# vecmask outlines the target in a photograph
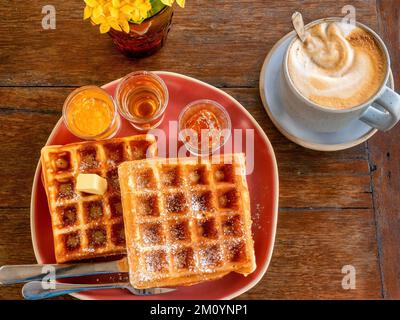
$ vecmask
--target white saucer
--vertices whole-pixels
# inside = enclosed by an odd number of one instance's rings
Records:
[[[290,140],[306,148],[322,151],[334,151],[341,150],[353,147],[364,142],[374,135],[378,130],[369,126],[360,120],[354,120],[349,126],[334,133],[323,133],[314,131],[299,123],[286,112],[280,93],[279,86],[283,57],[290,42],[295,35],[293,31],[278,41],[268,54],[263,65],[260,76],[260,93],[263,104],[271,120],[280,132]],[[392,88],[394,87],[393,75],[390,73],[388,86]]]

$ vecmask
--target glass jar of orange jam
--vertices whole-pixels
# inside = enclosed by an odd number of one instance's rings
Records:
[[[70,132],[81,139],[90,140],[101,140],[111,138],[118,132],[120,125],[120,119],[116,105],[112,97],[104,90],[96,86],[84,86],[73,91],[67,98],[63,107],[63,119],[65,124]]]
[[[183,109],[179,117],[179,137],[184,143],[187,149],[194,155],[209,155],[221,148],[229,138],[231,134],[231,121],[229,116],[225,109],[217,102],[210,100],[199,100],[191,103]]]

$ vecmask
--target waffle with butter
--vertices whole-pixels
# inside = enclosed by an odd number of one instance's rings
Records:
[[[102,141],[92,141],[61,145],[44,147],[41,152],[42,176],[51,216],[54,240],[55,256],[58,263],[126,253],[121,200],[118,176],[118,165],[124,161],[142,159],[155,156],[157,152],[156,138],[151,135],[138,135],[128,137],[118,138]],[[107,192],[103,195],[94,195],[76,191],[76,184],[77,176],[81,173],[88,173],[97,174],[107,180]]]

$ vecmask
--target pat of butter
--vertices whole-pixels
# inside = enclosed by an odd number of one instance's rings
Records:
[[[102,195],[106,192],[107,188],[107,180],[103,178],[96,174],[79,174],[77,178],[77,182],[76,187],[77,191],[83,192],[91,194]]]

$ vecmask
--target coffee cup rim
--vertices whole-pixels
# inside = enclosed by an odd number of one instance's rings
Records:
[[[387,48],[384,42],[380,36],[373,30],[371,28],[360,22],[356,21],[356,26],[364,29],[374,36],[375,40],[379,43],[380,47],[383,52],[385,56],[386,61],[386,67],[385,76],[380,87],[372,97],[367,101],[363,103],[350,108],[342,109],[335,109],[327,107],[324,107],[312,101],[301,94],[294,84],[290,76],[288,69],[288,61],[289,53],[290,49],[294,43],[297,39],[297,36],[295,35],[295,31],[291,31],[294,35],[293,39],[291,40],[285,53],[284,60],[284,71],[285,77],[289,85],[296,95],[297,97],[310,106],[318,110],[331,113],[346,113],[351,111],[355,111],[363,108],[372,104],[384,89],[389,78],[391,66],[390,65],[390,56]],[[305,30],[306,30],[317,24],[329,21],[341,21],[345,18],[341,17],[328,17],[315,20],[305,25]]]

